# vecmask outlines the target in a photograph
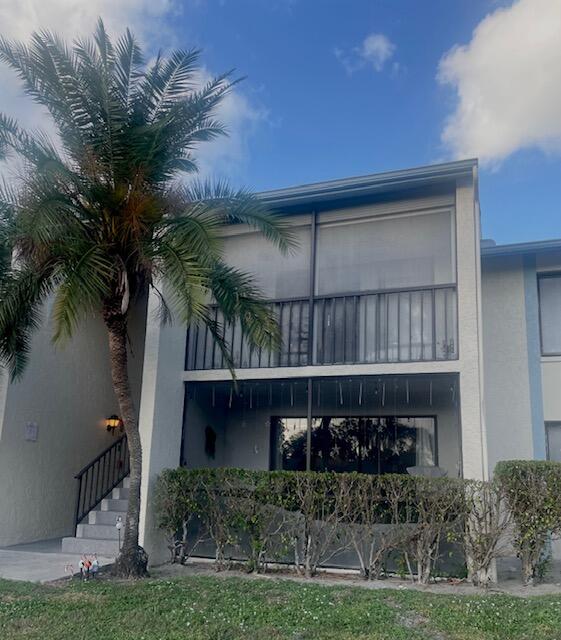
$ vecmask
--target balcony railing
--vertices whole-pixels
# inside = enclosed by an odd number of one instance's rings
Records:
[[[315,297],[313,305],[313,323],[309,321],[309,298],[270,302],[272,309],[279,321],[282,340],[280,348],[274,352],[253,348],[243,336],[239,323],[224,325],[224,336],[230,347],[235,368],[287,367],[291,366],[428,361],[457,359],[458,355],[456,287],[447,285],[427,288],[360,293]],[[207,329],[195,326],[188,331],[186,362],[186,370],[221,369],[225,367],[224,359]],[[220,313],[215,308],[215,320],[222,325]]]

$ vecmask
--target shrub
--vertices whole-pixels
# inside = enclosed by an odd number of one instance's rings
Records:
[[[397,548],[398,533],[391,522],[391,513],[384,492],[380,476],[356,474],[343,474],[340,480],[349,496],[349,505],[347,523],[347,533],[350,543],[356,554],[362,577],[366,579],[379,579],[383,576],[388,558],[391,552]]]
[[[393,515],[393,520],[402,524],[399,545],[402,548],[411,579],[413,579],[411,560],[415,563],[417,582],[427,584],[430,580],[440,556],[441,545],[443,541],[453,542],[457,540],[459,531],[464,519],[463,482],[457,479],[439,478],[423,478],[407,476],[386,476],[391,490],[387,492],[391,497]]]
[[[475,586],[486,586],[491,582],[496,581],[494,562],[508,547],[510,542],[509,532],[512,524],[512,515],[507,503],[507,498],[504,485],[497,480],[489,482],[475,481],[466,481],[464,490],[466,519],[463,540],[464,551],[468,566],[468,577]]]
[[[237,469],[211,469],[193,470],[180,469],[164,472],[158,482],[159,525],[167,532],[173,559],[185,560],[203,538],[211,539],[216,549],[216,566],[220,569],[227,565],[226,548],[235,547],[246,558],[249,570],[266,571],[268,560],[282,559],[292,547],[295,571],[309,577],[315,574],[319,565],[327,563],[340,552],[354,548],[364,578],[380,578],[389,554],[395,551],[405,554],[413,577],[409,557],[414,561],[419,581],[428,581],[438,558],[441,539],[451,531],[453,521],[458,518],[458,481],[443,479],[431,480],[398,475],[374,476],[359,474],[248,471]],[[196,523],[199,536],[189,543],[188,531]]]
[[[341,525],[346,521],[350,505],[350,497],[347,491],[347,486],[342,480],[340,474],[332,473],[300,472],[283,474],[286,482],[284,488],[292,498],[292,507],[297,510],[299,515],[293,537],[294,545],[294,561],[297,572],[308,577],[314,576],[320,564],[327,562],[338,553],[349,547],[349,541]]]
[[[227,564],[226,549],[239,547],[241,543],[241,535],[246,524],[246,518],[251,514],[253,509],[254,491],[251,472],[239,469],[203,469],[194,471],[200,487],[200,499],[197,505],[199,512],[199,517],[203,525],[215,547],[215,563],[217,570],[224,569]]]
[[[283,497],[284,488],[284,478],[274,473],[264,473],[245,471],[240,471],[239,479],[243,482],[244,491],[240,492],[233,507],[237,516],[236,521],[240,531],[241,554],[247,557],[247,567],[249,571],[264,572],[267,568],[267,561],[280,560],[287,553],[291,543],[290,532],[294,525],[295,514],[286,508],[287,497]]]
[[[201,537],[192,535],[192,526],[199,517],[202,509],[200,502],[200,486],[195,473],[184,468],[164,470],[158,479],[155,496],[158,518],[158,525],[165,533],[172,562],[184,563],[193,552],[201,541]]]
[[[476,584],[485,584],[492,579],[493,562],[504,550],[514,523],[514,545],[522,563],[524,581],[529,582],[539,577],[543,570],[549,537],[561,533],[561,463],[511,461],[498,463],[495,480],[490,483],[443,478],[430,479],[401,475],[372,476],[364,474],[252,471],[236,469],[165,470],[157,482],[157,501],[160,527],[166,532],[172,561],[184,562],[203,540],[212,540],[216,550],[216,568],[226,567],[228,550],[245,557],[250,571],[266,571],[268,561],[285,560],[291,549],[295,570],[306,576],[313,576],[321,564],[327,563],[340,552],[353,548],[363,577],[369,579],[382,577],[389,557],[400,555],[412,578],[426,584],[434,573],[443,542],[461,542],[467,561],[470,579]]]
[[[550,536],[561,533],[561,463],[541,461],[506,461],[498,463],[495,472],[496,478],[504,489],[515,527],[514,545],[521,560],[524,583],[530,583],[541,577],[548,556],[547,547]]]

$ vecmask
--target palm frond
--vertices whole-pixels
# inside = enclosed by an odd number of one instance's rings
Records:
[[[197,257],[186,247],[177,241],[173,234],[165,234],[154,244],[149,256],[153,266],[153,272],[156,278],[163,280],[165,287],[165,294],[173,314],[178,316],[180,321],[187,324],[201,319],[207,310],[208,304],[208,272],[201,264]]]
[[[117,62],[115,50],[105,29],[103,21],[99,19],[93,40],[87,39],[78,41],[74,47],[79,61],[78,68],[84,89],[91,107],[91,111],[97,125],[91,133],[90,141],[98,158],[103,159],[108,178],[112,184],[121,179],[122,175],[127,173],[128,156],[124,142],[129,110],[122,100],[117,80],[116,66]]]
[[[0,230],[5,231],[9,222],[13,221],[20,204],[20,194],[13,184],[2,178],[0,181]]]
[[[32,34],[31,42],[29,46],[9,41],[0,37],[0,58],[16,71],[23,83],[25,92],[49,111],[60,133],[63,143],[72,152],[82,149],[94,124],[90,116],[91,106],[87,100],[77,72],[76,59],[59,37],[47,31]]]
[[[152,122],[166,115],[172,107],[182,98],[186,97],[186,92],[193,88],[195,73],[198,69],[198,61],[200,57],[200,50],[196,49],[174,51],[169,57],[153,67],[154,73],[147,77],[143,89],[145,93],[145,105],[148,122]]]
[[[210,287],[213,297],[224,316],[225,321],[232,323],[239,319],[243,334],[253,346],[268,349],[276,349],[280,344],[280,329],[276,318],[270,307],[266,302],[261,291],[255,286],[253,276],[220,262],[215,264],[210,275]]]
[[[40,310],[42,305],[52,288],[51,271],[47,266],[41,269],[33,268],[27,268],[14,272],[5,273],[0,280],[0,359],[10,372],[12,379],[17,379],[22,375],[28,360],[30,350],[32,333],[38,326],[41,317]]]
[[[133,162],[141,166],[143,173],[158,182],[166,182],[176,177],[177,171],[182,169],[182,163],[177,163],[175,159],[184,157],[186,151],[192,150],[197,142],[211,140],[226,133],[224,126],[211,117],[216,107],[232,88],[236,81],[229,81],[230,74],[224,74],[213,79],[200,89],[191,91],[180,99],[175,100],[159,118],[155,119],[151,116],[149,110],[145,116],[146,122],[135,130],[135,134],[130,141],[134,154]],[[153,66],[155,68],[164,63],[158,58]],[[188,168],[192,169],[196,164],[189,163]],[[143,89],[150,94],[150,88]]]
[[[45,134],[41,133],[32,134],[21,129],[15,119],[0,112],[0,159],[5,159],[8,155],[10,151],[14,153],[41,170],[54,165],[63,167],[62,161],[54,145]]]
[[[222,256],[223,240],[221,232],[223,225],[221,220],[215,215],[213,211],[208,209],[205,202],[196,203],[186,211],[181,207],[174,216],[166,216],[155,228],[155,238],[157,242],[161,239],[175,246],[182,246],[191,256],[196,256],[200,264],[210,265]]]
[[[248,191],[230,189],[225,183],[194,184],[183,190],[175,188],[180,172],[196,172],[196,148],[228,132],[215,115],[218,107],[237,82],[229,72],[204,82],[197,49],[177,51],[166,57],[159,54],[153,63],[145,67],[139,45],[128,30],[113,44],[101,19],[92,37],[69,45],[48,30],[33,34],[28,46],[0,38],[0,58],[18,73],[28,95],[47,108],[58,131],[61,145],[39,132],[24,131],[16,121],[0,114],[0,158],[15,153],[23,159],[23,171],[14,188],[0,187],[0,357],[19,376],[28,354],[30,332],[37,326],[39,309],[46,295],[54,294],[53,316],[56,341],[70,336],[87,311],[108,307],[126,321],[129,297],[144,287],[164,283],[160,310],[165,321],[175,315],[182,322],[204,325],[223,354],[228,367],[233,366],[222,326],[209,305],[214,298],[226,323],[238,321],[251,344],[267,347],[279,341],[277,321],[249,276],[223,264],[223,226],[243,223],[257,230],[282,251],[290,251],[296,245],[288,227]],[[13,248],[19,272],[9,269]]]
[[[298,243],[288,224],[277,215],[270,211],[260,199],[249,191],[244,189],[231,189],[225,181],[213,182],[208,180],[203,182],[195,181],[186,187],[185,196],[186,201],[194,203],[204,203],[208,210],[212,210],[217,217],[225,224],[245,224],[258,231],[281,251],[285,253],[293,252],[298,248]]]
[[[123,107],[126,113],[130,113],[132,106],[132,97],[135,93],[138,82],[142,76],[141,69],[143,58],[141,50],[130,30],[126,29],[125,33],[117,42],[115,48],[115,56],[116,60],[115,69],[115,84],[117,92],[120,97]]]
[[[74,256],[68,258],[62,262],[55,276],[57,287],[52,313],[54,325],[54,332],[53,341],[58,342],[71,337],[84,313],[101,308],[101,304],[104,298],[110,294],[110,283],[115,280],[116,272],[115,263],[101,246],[95,244],[81,254],[78,251],[79,246],[75,247]]]
[[[34,174],[25,181],[23,190],[18,194],[17,211],[13,223],[14,244],[39,245],[49,248],[50,253],[54,251],[59,244],[70,246],[78,241],[82,243],[92,236],[91,219],[72,192],[67,191],[61,187],[49,172]]]

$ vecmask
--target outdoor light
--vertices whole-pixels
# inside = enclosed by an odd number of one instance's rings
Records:
[[[118,533],[118,546],[120,552],[121,546],[121,531],[123,527],[122,516],[117,516],[115,526]]]
[[[108,418],[106,420],[106,428],[108,432],[112,432],[114,434],[117,429],[122,430],[123,426],[123,422],[117,415],[113,414]]]

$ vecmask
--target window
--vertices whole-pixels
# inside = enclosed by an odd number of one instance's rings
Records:
[[[561,274],[547,274],[539,277],[538,282],[540,317],[541,343],[542,355],[561,355]]]
[[[409,466],[435,466],[435,437],[434,418],[389,417],[362,417],[342,418],[327,417],[315,418],[312,425],[311,468],[317,471],[361,472],[374,474],[391,473],[406,473]]]
[[[402,214],[394,216],[327,222],[322,222],[321,215],[318,229],[317,268],[317,280],[316,293],[320,295],[449,284],[455,282],[455,269],[453,219],[449,210],[443,212],[416,214]]]
[[[561,462],[561,422],[546,422],[547,455],[548,460],[557,462]]]
[[[325,416],[312,418],[311,445],[311,470],[318,471],[354,472],[375,474],[392,473],[406,473],[409,467],[420,466],[436,466],[435,417],[337,417]],[[271,419],[272,446],[271,465],[273,469],[296,470],[306,470],[307,419],[303,418],[283,418],[275,417]]]
[[[306,470],[307,418],[289,418],[273,417],[271,420],[271,468],[277,470],[285,470],[302,471]]]

